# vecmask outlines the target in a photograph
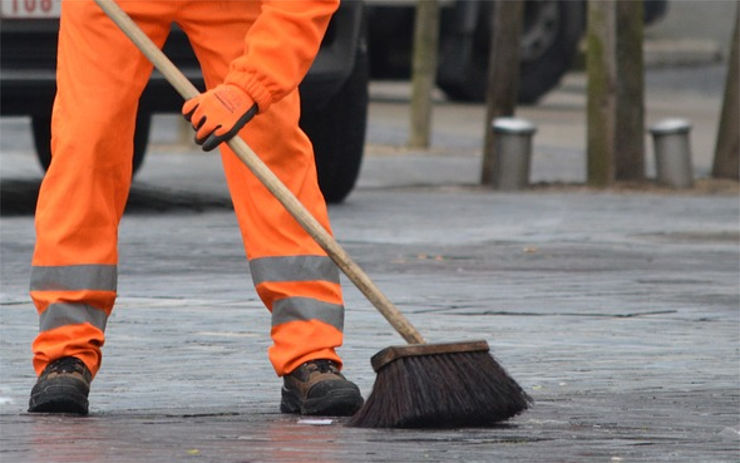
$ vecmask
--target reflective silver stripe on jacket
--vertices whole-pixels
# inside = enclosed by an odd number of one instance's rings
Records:
[[[89,323],[104,332],[108,316],[104,311],[85,304],[77,303],[64,302],[51,304],[40,314],[39,331],[46,331],[63,326],[84,323]]]
[[[53,266],[32,266],[30,287],[31,291],[76,290],[88,290],[117,291],[117,265],[90,264],[88,265]]]
[[[300,255],[298,256],[266,257],[253,259],[249,261],[253,281],[255,285],[265,282],[312,281],[326,281],[339,284],[339,270],[328,256]]]
[[[315,319],[333,326],[340,331],[343,331],[344,317],[344,307],[340,305],[328,303],[311,298],[303,297],[291,297],[275,301],[272,308],[272,326],[274,326],[293,321],[305,321]]]

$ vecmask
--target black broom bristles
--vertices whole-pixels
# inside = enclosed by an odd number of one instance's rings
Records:
[[[373,428],[443,428],[489,426],[512,417],[527,409],[532,402],[531,398],[506,372],[488,352],[461,352],[455,353],[409,356],[397,358],[379,369],[372,392],[363,406],[350,420],[349,426]]]

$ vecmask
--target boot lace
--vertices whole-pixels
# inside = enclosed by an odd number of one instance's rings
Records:
[[[321,373],[329,373],[338,374],[339,371],[335,363],[329,360],[321,359],[319,360],[310,361],[305,364],[309,374],[316,372]]]
[[[83,372],[84,370],[83,365],[81,361],[75,357],[65,357],[52,362],[49,366],[49,371],[56,373],[65,373]]]

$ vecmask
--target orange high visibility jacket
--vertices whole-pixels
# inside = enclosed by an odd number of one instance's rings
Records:
[[[256,102],[261,113],[266,111],[273,102],[277,101],[296,88],[307,72],[318,50],[332,14],[338,9],[339,0],[322,0],[300,1],[272,0],[263,3],[261,13],[246,35],[244,55],[233,61],[225,82],[235,84],[244,89]]]

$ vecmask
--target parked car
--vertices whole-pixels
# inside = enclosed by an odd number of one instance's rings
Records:
[[[570,68],[586,26],[586,2],[575,0],[525,0],[520,59],[519,102],[532,104],[558,84],[561,78]],[[485,0],[480,1],[462,0],[439,0],[441,8],[437,84],[452,100],[483,101],[485,93],[493,8],[494,2]],[[405,78],[409,77],[415,0],[368,0],[368,38],[372,78]],[[661,18],[667,10],[667,0],[645,0],[645,21],[649,24]]]
[[[332,19],[315,61],[301,85],[302,107],[301,126],[314,144],[319,181],[322,190],[328,202],[340,202],[351,192],[358,176],[363,154],[368,102],[368,57],[367,53],[364,3],[356,1],[343,1]],[[45,169],[50,163],[50,131],[51,109],[56,87],[55,82],[56,48],[61,0],[0,0],[0,115],[30,115],[37,156]],[[141,98],[134,138],[134,171],[140,167],[144,158],[149,136],[151,116],[156,113],[179,112],[183,100],[156,70]],[[195,56],[183,32],[174,26],[164,48],[165,53],[198,88],[204,88],[203,81]]]

